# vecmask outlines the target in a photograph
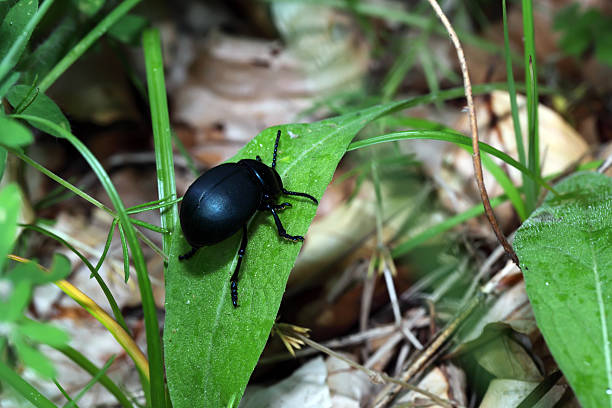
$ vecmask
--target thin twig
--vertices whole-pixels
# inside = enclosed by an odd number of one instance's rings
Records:
[[[519,265],[518,257],[502,232],[498,224],[492,209],[487,191],[484,183],[478,136],[477,122],[472,93],[471,82],[463,50],[456,33],[453,28],[448,19],[440,7],[436,0],[427,0],[430,4],[442,22],[445,27],[456,50],[462,73],[464,82],[465,94],[467,101],[472,137],[473,157],[473,164],[477,183],[488,220],[498,240],[515,264]]]
[[[428,364],[432,362],[436,354],[441,348],[451,337],[455,333],[458,328],[469,316],[480,303],[482,296],[475,296],[455,318],[449,322],[446,326],[418,356],[411,363],[405,372],[400,376],[400,380],[405,382],[409,381]],[[386,406],[397,394],[402,388],[390,385],[381,390],[375,400],[374,407],[379,408]]]
[[[373,383],[392,383],[417,393],[424,395],[436,403],[444,407],[450,408],[458,406],[456,402],[452,402],[448,400],[439,397],[426,390],[420,388],[390,376],[383,372],[379,372],[365,367],[326,347],[318,343],[299,333],[295,333],[294,336],[298,338],[309,346],[338,359],[345,362],[350,366],[367,374]]]

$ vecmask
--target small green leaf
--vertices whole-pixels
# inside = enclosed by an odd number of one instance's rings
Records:
[[[552,354],[583,406],[594,407],[612,407],[612,180],[603,174],[582,172],[571,176],[559,183],[556,187],[561,196],[548,195],[545,201],[518,230],[514,242],[525,278],[527,292],[533,308],[537,323]]]
[[[9,297],[7,302],[0,302],[0,320],[7,322],[16,322],[22,317],[25,309],[28,305],[30,301],[32,289],[31,284],[26,281],[19,281],[21,282],[14,283]]]
[[[18,327],[19,333],[35,342],[46,344],[53,347],[60,347],[68,343],[70,339],[67,333],[63,330],[54,326],[31,320],[28,320],[21,323]]]
[[[46,377],[51,378],[55,377],[56,371],[51,361],[42,353],[36,349],[30,346],[21,338],[17,338],[14,343],[18,355],[21,361],[28,367],[36,371],[40,374]]]
[[[8,277],[14,282],[28,281],[30,284],[39,285],[56,281],[64,278],[70,273],[71,269],[70,262],[66,256],[61,254],[56,253],[53,258],[53,262],[49,272],[47,272],[40,268],[38,264],[34,261],[19,263],[8,273]]]
[[[0,60],[6,59],[10,48],[16,42],[18,38],[25,30],[28,23],[33,17],[38,9],[38,1],[34,0],[21,0],[14,4],[6,15],[0,27]],[[8,63],[11,67],[15,65],[25,48],[26,40],[23,45]]]
[[[70,274],[71,270],[71,264],[68,258],[64,254],[54,253],[52,265],[50,269],[50,273],[42,275],[42,280],[37,281],[38,284],[53,282],[66,278]]]
[[[127,14],[111,27],[108,32],[108,35],[121,42],[133,45],[137,45],[140,41],[140,38],[143,30],[149,25],[149,21],[144,17],[137,15]]]
[[[101,8],[104,4],[105,0],[72,0],[72,2],[79,11],[86,15],[90,17],[96,14]]]
[[[33,137],[29,129],[17,121],[5,116],[0,116],[0,142],[5,145],[10,147],[17,148],[28,145],[33,141]]]
[[[39,117],[50,121],[60,126],[70,132],[70,126],[68,121],[57,105],[49,97],[42,93],[39,93],[37,89],[24,85],[17,85],[8,92],[7,97],[10,104],[20,113]],[[60,138],[60,134],[47,126],[29,121],[31,125],[45,132]]]
[[[6,261],[7,257],[13,246],[17,229],[17,224],[21,203],[20,195],[18,187],[14,184],[9,184],[0,191],[0,271]],[[2,128],[3,119],[6,119],[0,116],[0,128]]]

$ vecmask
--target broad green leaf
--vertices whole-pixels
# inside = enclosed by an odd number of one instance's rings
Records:
[[[7,260],[6,256],[11,250],[13,246],[17,229],[17,222],[19,214],[21,201],[18,187],[14,184],[9,184],[0,191],[0,271]],[[2,121],[4,118],[0,117],[0,128],[2,125]]]
[[[68,121],[57,105],[47,96],[43,93],[39,93],[37,89],[24,85],[17,85],[8,92],[7,97],[10,104],[20,113],[39,117],[47,120],[60,126],[65,130],[70,131],[70,126]],[[59,133],[47,126],[29,121],[31,125],[45,132],[60,138]]]
[[[189,248],[177,225],[173,234],[166,277],[166,317],[164,335],[166,371],[171,398],[175,408],[199,406],[214,407],[227,405],[231,400],[239,401],[267,339],[280,304],[289,273],[302,244],[283,240],[278,235],[272,219],[268,214],[258,213],[249,224],[249,241],[239,277],[238,290],[239,308],[233,309],[230,296],[230,277],[234,269],[241,238],[240,233],[214,246],[200,249],[195,257],[179,263],[178,256],[187,252]],[[230,162],[260,155],[265,163],[270,163],[276,130],[282,129],[277,168],[287,190],[306,192],[320,198],[327,186],[339,161],[356,133],[366,125],[379,117],[404,109],[433,101],[463,97],[463,88],[456,88],[439,93],[381,105],[311,124],[293,124],[265,130],[244,147]],[[294,206],[281,212],[280,217],[289,234],[304,235],[317,209],[309,200],[297,197],[286,197]],[[474,93],[485,93],[498,88],[496,84],[473,87]]]
[[[571,176],[556,185],[559,197],[549,194],[544,202],[518,230],[514,242],[525,278],[527,292],[533,308],[537,323],[552,354],[583,406],[588,407],[612,407],[612,279],[612,180],[604,174],[582,172]]]
[[[5,116],[0,116],[0,143],[6,146],[16,148],[28,145],[34,140],[29,129],[17,121]]]
[[[302,244],[285,240],[279,237],[271,216],[260,211],[249,224],[249,240],[239,277],[238,290],[238,308],[233,308],[230,296],[230,278],[236,262],[241,232],[214,246],[200,249],[192,259],[180,262],[178,256],[190,250],[178,227],[173,239],[166,281],[166,318],[164,336],[167,376],[174,408],[201,406],[211,407],[224,406],[233,398],[241,396],[267,339],[276,316],[289,274]],[[334,171],[351,140],[362,127],[379,116],[406,105],[395,103],[375,107],[312,124],[293,124],[265,130],[244,147],[230,162],[260,155],[265,163],[271,163],[274,140],[277,129],[283,130],[278,153],[277,168],[286,189],[308,193],[320,198],[331,180]],[[285,229],[292,235],[305,235],[317,208],[310,200],[297,197],[285,197],[294,206],[279,213]]]
[[[36,371],[40,374],[46,377],[51,378],[55,377],[56,371],[52,363],[43,353],[27,344],[23,339],[18,337],[14,342],[15,348],[20,359],[26,366]]]
[[[61,347],[69,342],[70,338],[64,330],[54,326],[31,320],[27,320],[19,325],[17,329],[19,333],[33,341],[49,345],[53,347]]]
[[[38,1],[34,0],[21,0],[13,5],[6,15],[0,26],[0,60],[6,59],[10,48],[16,42],[18,38],[26,29],[27,24],[34,16],[38,8]],[[16,64],[25,47],[26,41],[23,44],[16,54],[12,56],[12,60],[5,63],[12,67]]]

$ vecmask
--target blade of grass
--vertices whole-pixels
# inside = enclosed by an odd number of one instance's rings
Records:
[[[471,146],[471,139],[463,135],[444,131],[420,130],[414,130],[410,131],[398,132],[368,138],[351,143],[346,151],[359,149],[379,143],[401,140],[416,139],[426,139],[446,141],[466,146]],[[483,151],[501,159],[508,164],[516,168],[527,175],[544,188],[556,194],[555,190],[539,176],[536,175],[523,165],[505,153],[498,150],[483,142],[479,142],[479,146]]]
[[[532,4],[532,0],[522,0],[523,22],[524,54],[524,60],[527,101],[528,137],[528,167],[533,174],[540,174],[539,155],[538,112],[538,98],[537,75],[535,44],[534,24]],[[538,186],[534,184],[531,189],[525,190],[527,208],[530,213],[536,208],[539,191]]]
[[[87,258],[70,243],[62,237],[42,226],[38,224],[18,224],[22,227],[45,235],[55,240],[73,252],[83,263],[89,270],[98,283],[106,297],[116,320],[125,331],[129,333],[129,330],[118,305],[115,300],[110,290],[104,281],[97,272],[98,270],[91,264]],[[103,257],[99,260],[100,265],[106,252],[104,252]]]
[[[67,345],[53,348],[59,351],[91,375],[94,376],[101,370],[98,367],[77,350]],[[119,403],[124,408],[134,408],[127,397],[119,387],[106,375],[102,375],[99,379],[100,384],[106,388],[111,394],[113,394]]]
[[[54,378],[53,381],[56,386],[60,392],[66,399],[69,403],[72,402],[72,398],[70,396],[57,380],[57,379]],[[76,408],[79,408],[77,405]]]
[[[153,224],[148,223],[138,219],[130,218],[130,220],[133,224],[150,230],[156,232],[163,234],[167,234],[169,231],[166,229],[160,227]]]
[[[81,56],[87,51],[92,44],[108,31],[108,29],[126,14],[137,4],[142,0],[126,0],[121,3],[103,19],[81,40],[57,63],[41,81],[39,85],[40,92],[45,92],[57,79],[61,74],[65,71]],[[41,7],[41,8],[50,0],[46,0]]]
[[[130,274],[129,253],[128,247],[124,230],[121,224],[118,224],[118,226],[120,237],[122,249],[123,258],[124,266],[124,278],[126,283],[128,282]]]
[[[55,181],[63,187],[97,207],[114,216],[114,214],[112,210],[100,202],[70,183],[46,168],[28,156],[17,150],[4,145],[1,142],[0,145],[4,147],[13,154],[43,174]]]
[[[150,368],[150,388],[144,392],[150,391],[151,404],[152,408],[156,408],[165,406],[164,387],[164,372],[159,325],[157,318],[157,311],[145,262],[134,227],[129,220],[129,216],[125,211],[125,207],[108,174],[96,158],[82,142],[71,133],[54,123],[45,119],[29,115],[13,115],[13,117],[47,126],[67,140],[75,147],[91,167],[105,189],[116,210],[119,221],[124,230],[129,248],[133,257],[133,261],[137,276],[142,301],[145,323],[145,327]]]
[[[117,356],[113,355],[107,361],[104,365],[92,378],[86,385],[77,395],[77,396],[66,404],[63,408],[69,408],[76,407],[76,404],[93,385],[95,385],[106,372],[110,367],[110,366],[114,361]]]
[[[524,145],[518,112],[518,108],[516,96],[516,89],[513,72],[512,61],[510,50],[508,26],[506,0],[502,0],[502,12],[504,36],[504,55],[506,63],[508,90],[510,96],[511,110],[516,141],[517,150],[520,162],[526,166],[527,162]],[[523,180],[525,187],[526,176]],[[528,183],[533,183],[530,179]]]
[[[174,175],[174,171],[171,128],[170,127],[166,93],[160,35],[158,29],[148,29],[143,32],[142,43],[144,51],[148,91],[152,122],[157,169],[158,187],[158,193],[160,198],[176,199],[176,189]],[[174,230],[178,219],[177,205],[172,205],[161,210],[161,227],[170,231]],[[167,254],[170,250],[171,234],[163,234],[163,249]]]
[[[391,254],[394,258],[402,256],[426,241],[456,226],[461,224],[470,219],[483,214],[484,212],[484,208],[482,204],[479,204],[463,212],[451,217],[411,238],[397,245],[391,252]],[[491,201],[492,208],[496,207],[509,199],[505,195],[494,197]]]
[[[348,2],[344,0],[310,0],[308,4],[318,4],[341,9],[346,9],[368,16],[382,18],[389,21],[398,22],[425,30],[429,28],[429,19],[423,15],[407,12],[400,8],[396,7],[390,7],[385,4],[381,5],[367,2]],[[478,36],[465,31],[458,31],[459,38],[466,43],[471,44],[490,53],[501,54],[503,51],[501,47]],[[440,35],[446,35],[444,28],[437,26],[431,27],[432,31]],[[297,2],[301,0],[265,0],[268,2]],[[513,55],[513,56],[519,62],[521,57]]]
[[[23,379],[8,366],[0,360],[0,379],[2,383],[10,386],[22,396],[36,407],[39,408],[57,408],[57,406],[48,399],[35,388]]]

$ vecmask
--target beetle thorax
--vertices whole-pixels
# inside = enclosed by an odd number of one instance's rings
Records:
[[[279,197],[283,189],[282,181],[277,171],[271,167],[259,161],[251,159],[243,159],[238,162],[238,164],[247,167],[261,185],[264,196],[266,200],[275,201]]]

